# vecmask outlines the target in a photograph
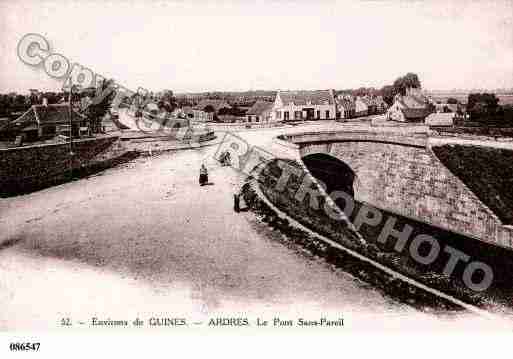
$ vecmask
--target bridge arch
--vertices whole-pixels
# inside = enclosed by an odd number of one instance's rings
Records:
[[[329,194],[335,191],[342,191],[348,194],[352,197],[355,197],[355,193],[358,187],[359,182],[355,171],[345,162],[329,154],[320,152],[316,152],[303,156],[302,161],[311,174],[318,180],[322,181],[326,186],[326,192]]]

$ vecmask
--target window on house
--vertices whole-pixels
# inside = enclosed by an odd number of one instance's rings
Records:
[[[336,114],[336,118],[339,119],[341,118],[341,113],[339,110]]]
[[[317,119],[320,119],[320,115],[321,111],[318,110],[316,113],[317,117],[316,115]]]
[[[325,118],[328,119],[330,118],[330,114],[329,110],[326,110],[325,113]]]
[[[301,119],[301,111],[295,111],[294,114],[294,118],[297,120]]]
[[[289,120],[289,111],[284,111],[284,120]]]

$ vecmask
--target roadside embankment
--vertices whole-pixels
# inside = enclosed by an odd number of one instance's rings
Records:
[[[513,225],[513,169],[512,165],[513,157],[513,150],[509,149],[498,148],[457,144],[446,144],[448,145],[433,146],[432,150],[441,162],[456,176],[489,208],[494,212],[503,224],[508,225]]]
[[[105,137],[76,140],[71,143],[58,143],[20,147],[0,150],[0,196],[6,196],[29,192],[57,184],[110,167],[120,161],[124,161],[135,156],[122,145],[117,136],[105,136]]]
[[[330,200],[325,192],[319,188],[314,178],[310,178],[311,189],[319,194],[313,202],[310,194],[298,196],[298,192],[301,187],[305,177],[311,176],[303,166],[295,161],[286,160],[288,165],[295,167],[303,172],[303,176],[290,176],[286,186],[280,192],[276,178],[280,178],[283,165],[278,165],[277,160],[272,160],[252,179],[251,183],[244,186],[243,193],[244,199],[253,210],[258,213],[263,221],[283,232],[290,240],[321,256],[359,278],[378,287],[393,297],[398,297],[413,305],[436,307],[462,307],[454,302],[486,308],[489,298],[483,293],[473,291],[466,287],[459,277],[446,275],[414,260],[408,250],[398,252],[378,243],[375,236],[366,238],[362,244],[360,232],[355,230],[353,225],[347,217],[328,215],[326,208],[331,208]],[[395,276],[352,257],[325,242],[321,241],[303,233],[289,224],[294,220],[306,228],[353,252],[397,273]],[[433,291],[457,299],[452,302],[424,290],[422,286],[435,289]],[[269,208],[266,202],[270,203],[289,217],[288,219],[282,217]],[[402,280],[398,280],[398,275],[410,278],[421,285],[412,285]],[[359,203],[355,203],[356,210],[370,206]],[[251,187],[257,186],[257,190]]]

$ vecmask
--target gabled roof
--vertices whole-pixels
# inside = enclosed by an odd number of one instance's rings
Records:
[[[227,102],[223,100],[210,99],[206,99],[201,101],[200,100],[199,104],[194,107],[194,109],[199,110],[203,110],[208,106],[209,106],[213,107],[215,112],[218,112],[220,109],[225,108],[231,109],[231,107]]]
[[[401,102],[405,107],[412,108],[422,108],[427,107],[430,101],[429,98],[422,94],[422,93],[418,91],[416,92],[411,92],[406,95],[399,95],[401,94],[396,95],[395,100]]]
[[[292,104],[301,106],[310,105],[323,105],[327,104],[331,105],[334,104],[334,96],[332,90],[316,90],[314,91],[282,91],[278,92],[284,106]]]
[[[449,113],[433,113],[429,114],[425,120],[425,124],[432,126],[449,126],[453,125],[456,114],[451,112]]]
[[[457,104],[447,104],[447,108],[452,112],[458,112],[459,108],[459,105]]]
[[[271,110],[274,104],[275,103],[263,101],[258,101],[247,111],[247,115],[257,115],[259,116]]]
[[[46,106],[42,105],[34,105],[19,117],[13,121],[3,126],[0,130],[13,129],[21,129],[31,125],[52,124],[69,124],[69,104],[51,104]],[[79,122],[87,118],[73,110],[73,122]]]
[[[419,119],[424,118],[430,114],[430,110],[427,108],[402,108],[401,110],[404,115],[405,118],[410,119]]]

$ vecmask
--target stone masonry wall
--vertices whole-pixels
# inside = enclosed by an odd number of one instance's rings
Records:
[[[70,148],[69,143],[60,143],[58,144],[38,145],[2,150],[0,150],[0,194],[11,193],[25,190],[32,187],[44,186],[60,180],[65,175],[66,170],[70,168]],[[73,143],[73,168],[80,168],[88,165],[99,155],[111,147],[118,139],[117,137],[108,137],[104,138],[78,140]]]
[[[412,143],[400,143],[372,142],[368,136],[364,139],[345,140],[340,142],[304,142],[298,137],[289,139],[299,144],[301,157],[308,154],[321,152],[330,154],[344,162],[352,168],[357,176],[354,186],[356,199],[386,210],[490,243],[513,249],[513,230],[509,227],[503,226],[497,217],[456,177],[440,162],[427,146],[416,145]]]

